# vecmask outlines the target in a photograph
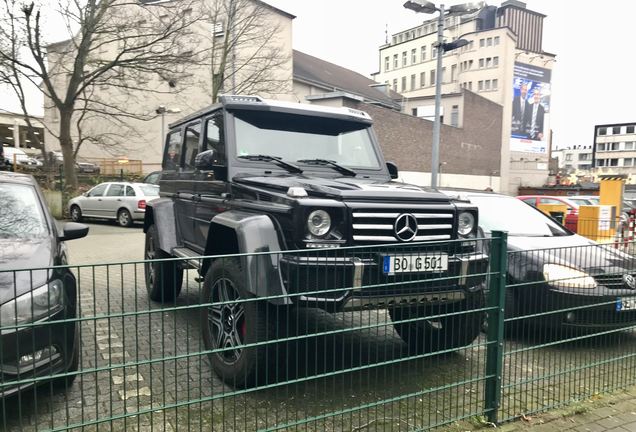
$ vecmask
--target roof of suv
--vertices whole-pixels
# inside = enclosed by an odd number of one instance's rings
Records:
[[[30,175],[6,171],[2,171],[0,174],[0,182],[9,183],[16,183],[34,185],[36,184],[35,179]]]
[[[220,103],[215,104],[193,113],[169,125],[170,129],[194,119],[199,118],[220,108],[253,110],[274,111],[292,114],[321,116],[322,117],[331,117],[339,118],[371,124],[373,119],[364,111],[346,107],[329,107],[318,105],[288,102],[261,98],[256,96],[226,95],[220,97]]]

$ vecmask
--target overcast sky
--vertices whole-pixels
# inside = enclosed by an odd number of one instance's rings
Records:
[[[600,2],[565,0],[527,0],[528,8],[547,15],[544,24],[544,50],[558,55],[552,79],[551,121],[555,146],[592,145],[593,125],[603,123],[636,122],[636,112],[631,105],[636,99],[636,86],[632,78],[636,68],[634,40],[634,18],[636,14],[636,0],[607,0]],[[385,28],[391,34],[417,25],[427,17],[402,8],[403,0],[266,0],[271,4],[295,15],[293,38],[294,48],[323,59],[354,70],[367,76],[378,70],[378,47],[385,41]],[[0,95],[0,108],[15,109],[15,105],[7,102],[6,93]]]

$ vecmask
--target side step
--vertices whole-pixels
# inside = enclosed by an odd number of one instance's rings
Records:
[[[202,262],[200,258],[200,254],[186,247],[180,247],[172,249],[172,255],[178,258],[183,258],[189,267],[197,269],[200,269]]]

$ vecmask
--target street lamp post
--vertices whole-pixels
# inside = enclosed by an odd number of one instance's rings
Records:
[[[431,14],[437,11],[439,14],[437,24],[437,41],[435,45],[437,51],[437,55],[435,83],[435,116],[433,128],[433,139],[431,157],[431,188],[437,188],[438,184],[439,154],[441,127],[441,113],[442,72],[443,56],[445,52],[451,51],[466,45],[470,42],[464,39],[458,39],[449,43],[444,43],[444,31],[445,17],[448,16],[469,13],[479,9],[480,6],[470,3],[451,6],[447,11],[442,4],[438,7],[430,1],[424,0],[408,0],[403,6],[418,13],[424,13]]]

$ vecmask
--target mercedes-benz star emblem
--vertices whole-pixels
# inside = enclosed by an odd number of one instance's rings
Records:
[[[417,236],[418,227],[417,220],[415,216],[411,214],[401,214],[396,220],[394,226],[394,231],[396,236],[400,241],[407,242],[412,240]]]
[[[629,274],[624,274],[622,278],[625,285],[631,289],[636,289],[636,278],[633,276]]]

